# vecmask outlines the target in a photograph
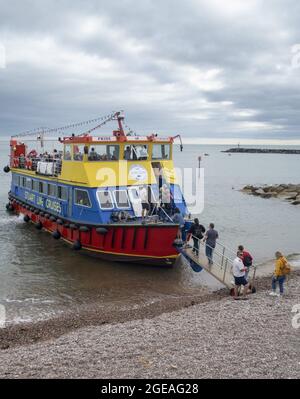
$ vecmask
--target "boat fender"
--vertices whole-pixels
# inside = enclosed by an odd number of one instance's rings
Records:
[[[33,212],[34,212],[34,207],[30,207],[30,211]]]
[[[89,228],[86,226],[80,226],[79,231],[82,232],[89,232]]]
[[[34,214],[39,215],[40,211],[38,210],[36,210],[35,209]]]
[[[43,227],[42,223],[40,222],[38,222],[35,226],[37,230],[41,230]]]
[[[107,229],[103,227],[98,227],[97,229],[96,227],[96,232],[99,234],[106,234],[108,233],[108,229]]]
[[[24,222],[28,223],[30,220],[29,216],[27,215],[25,215],[23,219],[24,221]]]
[[[57,221],[55,220],[57,219],[53,216],[50,216],[49,220],[53,222]]]
[[[73,230],[77,230],[78,228],[78,226],[74,224],[70,224],[70,229]]]
[[[80,241],[78,240],[76,240],[73,245],[72,248],[72,249],[77,251],[80,250],[81,250],[82,246]]]
[[[14,210],[14,208],[12,204],[11,203],[7,203],[9,204],[6,204],[6,207],[7,211],[11,211],[10,212]]]
[[[47,213],[45,213],[45,218],[49,219],[50,215]]]
[[[44,215],[44,212],[40,212],[40,216],[43,217],[44,217],[45,213]]]
[[[10,168],[7,164],[7,166],[5,166],[3,170],[5,173],[9,173],[10,172]]]
[[[61,236],[60,232],[56,230],[56,231],[53,232],[52,235],[53,238],[58,240],[59,238],[60,240]]]
[[[62,225],[63,225],[63,221],[61,219],[57,219],[56,223],[57,221],[57,224]]]
[[[65,223],[64,226],[66,228],[70,228],[70,224],[69,223]]]

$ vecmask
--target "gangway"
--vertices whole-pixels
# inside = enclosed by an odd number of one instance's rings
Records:
[[[234,278],[232,272],[233,256],[227,256],[228,252],[234,254],[234,251],[228,249],[222,244],[213,249],[213,263],[209,263],[208,259],[205,254],[205,247],[207,244],[198,238],[193,236],[192,238],[198,242],[198,248],[189,244],[182,247],[178,246],[178,250],[187,261],[190,266],[195,272],[199,272],[205,270],[217,280],[231,291],[234,286]],[[252,287],[255,277],[256,271],[256,267],[251,267],[249,274],[249,281],[252,281]]]

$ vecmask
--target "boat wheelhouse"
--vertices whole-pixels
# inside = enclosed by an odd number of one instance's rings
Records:
[[[105,259],[119,261],[167,265],[173,264],[179,254],[173,244],[179,227],[172,221],[172,211],[178,207],[183,216],[187,216],[187,207],[174,172],[173,155],[173,145],[175,137],[161,138],[154,134],[148,136],[126,135],[123,129],[123,116],[118,111],[108,119],[118,121],[118,129],[108,136],[97,136],[92,134],[100,125],[86,133],[59,138],[57,148],[41,153],[35,148],[30,148],[21,137],[12,137],[10,144],[10,166],[7,170],[12,172],[12,178],[8,208],[18,214],[24,215],[24,220],[35,224],[38,229],[51,232],[54,238],[65,240],[77,250],[81,249],[95,253]],[[144,219],[142,210],[143,206],[142,190],[146,190],[149,206],[148,216]],[[37,142],[43,142],[44,138],[39,133]],[[170,199],[167,205],[166,195]]]

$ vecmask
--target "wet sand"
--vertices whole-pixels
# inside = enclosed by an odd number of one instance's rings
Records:
[[[86,309],[78,309],[78,313],[66,314],[56,319],[31,325],[16,326],[0,330],[1,354],[0,377],[5,378],[173,378],[265,378],[300,378],[300,330],[292,327],[292,307],[299,302],[300,271],[294,271],[288,283],[286,297],[276,298],[268,296],[270,285],[270,277],[260,277],[257,282],[258,292],[245,301],[234,301],[226,291],[195,297],[176,299],[166,302],[153,304],[143,308],[108,314],[98,314],[97,306]]]

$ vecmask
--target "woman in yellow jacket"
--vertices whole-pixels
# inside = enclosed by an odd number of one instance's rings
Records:
[[[284,289],[284,283],[286,279],[286,275],[290,269],[287,260],[283,255],[281,252],[277,251],[275,254],[276,260],[275,265],[275,269],[274,274],[272,278],[272,291],[269,295],[278,296],[278,295],[276,291],[277,282],[278,282],[280,291],[280,295],[283,295]]]

